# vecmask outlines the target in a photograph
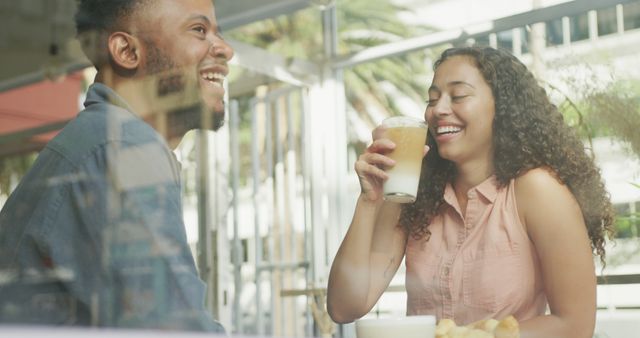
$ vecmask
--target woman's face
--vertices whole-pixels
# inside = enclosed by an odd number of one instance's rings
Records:
[[[436,140],[440,156],[453,162],[459,166],[480,161],[489,161],[484,164],[493,162],[493,121],[495,113],[495,103],[491,89],[471,58],[467,56],[452,56],[439,65],[435,72],[432,84],[428,91],[429,97],[428,105],[425,114],[425,118],[429,125],[429,131]]]

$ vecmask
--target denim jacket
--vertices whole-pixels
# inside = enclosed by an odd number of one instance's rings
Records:
[[[187,242],[182,212],[179,164],[164,140],[154,129],[135,115],[127,104],[110,88],[96,82],[90,87],[83,110],[43,150],[32,167],[9,198],[0,213],[0,321],[5,323],[145,328],[224,332],[222,326],[213,319],[204,307],[205,285],[198,277],[194,261]]]

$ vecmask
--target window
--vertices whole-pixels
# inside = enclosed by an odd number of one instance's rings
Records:
[[[614,205],[616,216],[616,220],[615,225],[617,238],[636,238],[640,233],[640,217],[639,212],[640,202],[635,202],[635,206],[633,203],[623,203]]]
[[[503,49],[507,50],[511,52],[513,49],[513,34],[511,30],[507,31],[504,31],[496,33],[497,37],[497,46],[499,49]]]
[[[571,42],[574,42],[589,39],[589,33],[588,16],[586,12],[582,14],[570,17],[571,37]]]
[[[617,32],[617,21],[616,8],[611,6],[610,8],[599,10],[597,12],[597,19],[598,35],[601,36],[612,34]]]
[[[640,2],[634,2],[636,3],[627,4],[623,5],[624,21],[624,31],[640,28]]]
[[[529,26],[522,27],[519,29],[521,37],[521,53],[526,54],[524,53],[529,53],[530,49],[531,37],[531,31],[532,27],[528,25]]]
[[[477,46],[490,46],[490,39],[488,35],[482,35],[484,36],[480,36],[474,37],[474,44]]]
[[[563,27],[561,18],[545,22],[546,30],[546,46],[557,46],[563,44],[563,31],[562,27]]]

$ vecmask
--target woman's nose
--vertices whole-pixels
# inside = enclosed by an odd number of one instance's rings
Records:
[[[431,102],[427,107],[425,111],[424,117],[426,121],[430,121],[434,117],[438,118],[439,117],[445,116],[452,113],[450,104],[449,106],[442,97],[436,101]]]
[[[442,97],[436,101],[431,107],[434,115],[438,116],[447,115],[451,113],[451,107],[450,102],[446,97]]]

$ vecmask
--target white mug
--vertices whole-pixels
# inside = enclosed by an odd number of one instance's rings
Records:
[[[436,319],[435,316],[422,315],[420,316],[414,316],[387,318],[367,318],[356,321],[356,334],[357,338],[435,338]]]

